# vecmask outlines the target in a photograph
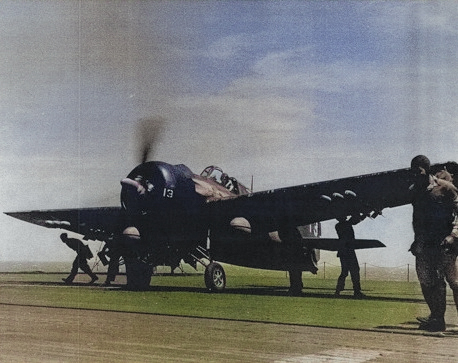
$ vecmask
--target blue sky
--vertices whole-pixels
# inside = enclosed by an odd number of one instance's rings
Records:
[[[118,205],[119,181],[136,165],[138,150],[135,134],[138,120],[145,117],[161,116],[168,119],[153,159],[186,164],[196,172],[214,163],[248,185],[253,174],[255,191],[407,167],[413,156],[424,152],[434,162],[456,160],[458,73],[458,3],[454,1],[431,2],[389,1],[94,1],[2,1],[0,20],[0,168],[1,174],[0,204],[3,211]],[[410,206],[385,211],[386,217],[364,222],[355,229],[360,238],[379,238],[389,247],[381,251],[360,252],[360,261],[391,266],[413,262],[407,251],[413,237],[410,225]],[[1,216],[0,260],[28,260],[71,259],[72,253],[61,247],[56,233]],[[324,230],[328,237],[334,237],[333,223],[326,223]]]

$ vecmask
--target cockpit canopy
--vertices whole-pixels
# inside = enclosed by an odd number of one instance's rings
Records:
[[[251,191],[232,177],[229,177],[220,167],[216,166],[209,166],[204,169],[200,175],[205,178],[214,180],[214,181],[228,189],[230,191],[237,195],[246,194],[250,193]]]
[[[216,166],[209,166],[205,168],[200,175],[203,177],[210,179],[212,179],[220,184],[222,183],[222,178],[223,174],[224,174],[222,169]]]

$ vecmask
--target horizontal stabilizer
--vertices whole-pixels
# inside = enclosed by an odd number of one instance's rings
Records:
[[[338,251],[339,247],[344,243],[340,239],[326,238],[303,238],[302,241],[309,247],[322,250],[334,251]],[[362,249],[373,248],[386,247],[381,241],[372,239],[354,239],[354,249]]]

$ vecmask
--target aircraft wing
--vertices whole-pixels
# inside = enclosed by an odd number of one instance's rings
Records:
[[[86,239],[97,239],[101,240],[106,237],[115,232],[117,227],[117,223],[119,220],[121,209],[120,207],[103,207],[101,208],[91,208],[48,210],[38,210],[22,212],[6,212],[7,215],[30,223],[49,228],[58,228],[84,235]]]
[[[334,219],[340,216],[346,216],[358,213],[377,215],[385,208],[395,207],[411,203],[412,198],[411,187],[413,183],[412,175],[409,168],[327,181],[265,191],[241,196],[235,199],[215,201],[215,211],[224,209],[229,215],[244,217],[254,224],[258,221],[269,230],[277,230],[282,226],[300,226],[322,221]]]
[[[304,238],[303,240],[306,244],[308,246],[312,248],[323,250],[334,251],[338,251],[340,247],[343,243],[340,239],[326,238]],[[381,241],[372,239],[356,239],[352,241],[352,249],[362,249],[375,248],[386,247]]]

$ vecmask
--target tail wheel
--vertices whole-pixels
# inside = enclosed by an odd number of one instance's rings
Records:
[[[224,270],[222,266],[216,262],[212,262],[206,267],[205,272],[205,284],[208,290],[212,292],[220,292],[224,290],[226,285],[226,278]]]

